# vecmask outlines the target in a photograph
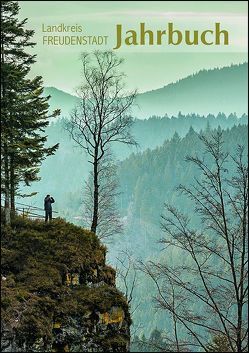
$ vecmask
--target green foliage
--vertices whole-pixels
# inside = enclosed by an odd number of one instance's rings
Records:
[[[3,270],[10,270],[14,273],[22,271],[20,279],[24,277],[24,271],[29,271],[30,275],[37,270],[42,275],[46,276],[46,272],[49,264],[52,269],[50,274],[55,281],[57,275],[53,276],[54,268],[58,273],[64,267],[69,271],[73,271],[80,268],[89,268],[94,263],[103,263],[104,255],[106,250],[99,242],[97,237],[79,227],[59,219],[55,220],[49,224],[39,221],[32,221],[28,219],[24,219],[17,217],[13,222],[11,230],[8,228],[3,228],[3,241],[7,247],[4,251],[9,255],[3,258],[4,264]],[[102,251],[103,257],[99,256]]]
[[[150,338],[146,338],[143,334],[140,338],[137,336],[135,336],[132,343],[131,350],[133,352],[158,352],[171,351],[170,347],[167,347],[167,345],[163,337],[162,331],[158,330],[159,329],[154,329],[151,333]]]
[[[17,193],[20,183],[29,186],[31,182],[39,180],[38,174],[41,161],[48,156],[53,155],[58,147],[58,143],[51,147],[45,146],[47,141],[47,137],[44,133],[44,129],[48,126],[50,117],[59,115],[59,109],[48,115],[49,104],[48,103],[49,97],[43,97],[42,77],[38,76],[32,79],[28,78],[29,73],[32,65],[35,61],[35,55],[29,54],[26,50],[36,44],[31,41],[34,31],[25,29],[27,19],[20,21],[18,20],[19,6],[16,1],[1,1],[1,107],[2,105],[1,116],[2,135],[1,144],[1,157],[4,164],[2,179],[2,191],[5,193],[6,206],[11,198],[12,208],[14,207],[14,199]]]
[[[231,352],[231,350],[227,337],[220,335],[216,335],[218,336],[213,337],[212,341],[207,347],[207,352]]]
[[[112,259],[116,257],[121,249],[129,249],[135,258],[162,263],[166,261],[172,264],[177,264],[181,261],[185,261],[180,250],[174,249],[165,253],[157,242],[163,237],[160,228],[161,218],[160,216],[163,212],[164,203],[169,203],[189,214],[194,227],[198,227],[201,221],[197,219],[195,211],[188,199],[178,196],[176,188],[180,183],[189,186],[194,183],[194,178],[201,180],[200,172],[191,164],[185,161],[186,155],[202,155],[201,142],[197,133],[192,130],[184,137],[173,137],[161,146],[153,150],[147,150],[142,153],[134,154],[120,163],[120,178],[122,191],[120,203],[122,215],[127,218],[127,225],[125,237],[112,247]],[[134,308],[139,305],[133,316],[134,330],[142,323],[147,322],[138,332],[144,332],[148,338],[155,327],[168,333],[172,331],[169,320],[165,319],[164,311],[153,309],[153,297],[157,296],[153,283],[149,282],[147,277],[139,273],[139,284],[134,291]],[[225,150],[234,155],[237,144],[247,146],[248,132],[246,124],[225,130],[223,134]],[[233,174],[233,163],[229,161],[225,166]],[[197,304],[193,309],[197,309]]]
[[[111,351],[116,352],[126,352],[127,342],[129,339],[130,338],[126,336],[128,335],[122,334],[124,335],[118,335],[120,336],[113,335],[113,337],[103,338],[105,339],[100,338],[99,341],[105,352]]]
[[[95,288],[83,287],[79,287],[75,289],[72,293],[72,302],[75,306],[74,305],[75,314],[84,314],[87,310],[96,311],[103,313],[107,312],[111,307],[115,306],[119,306],[123,308],[126,313],[127,319],[129,317],[127,303],[121,292],[116,289],[104,284],[102,286]],[[65,299],[62,303],[63,308],[63,312],[69,314],[73,312],[72,309],[74,308],[72,306],[68,307],[68,303]],[[128,319],[129,324],[131,323]]]
[[[200,174],[198,170],[185,162],[186,155],[196,155],[197,151],[201,154],[203,146],[197,132],[191,127],[186,136],[181,138],[175,134],[171,139],[165,141],[163,145],[152,150],[147,150],[142,153],[134,154],[121,163],[119,172],[121,187],[121,196],[122,200],[121,205],[121,214],[127,214],[128,207],[132,204],[132,213],[134,218],[146,221],[156,225],[160,224],[160,216],[165,202],[179,206],[186,209],[188,207],[187,200],[180,201],[177,197],[176,187],[180,184],[191,184],[195,177],[199,178]],[[232,152],[238,141],[246,147],[248,135],[247,130],[245,125],[240,125],[224,131],[225,151]],[[209,133],[204,131],[204,134]]]

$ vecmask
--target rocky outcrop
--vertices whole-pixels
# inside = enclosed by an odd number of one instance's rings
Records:
[[[129,351],[129,339],[130,317],[126,300],[120,292],[115,288],[115,270],[105,264],[106,249],[92,233],[61,220],[55,221],[48,225],[38,222],[17,218],[11,228],[2,228],[2,320],[1,324],[2,336],[2,352],[115,352],[124,352]]]

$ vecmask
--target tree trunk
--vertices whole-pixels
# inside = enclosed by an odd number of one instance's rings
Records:
[[[14,169],[13,156],[11,156],[10,159],[10,202],[11,212],[11,216],[12,218],[15,214],[15,174]]]
[[[99,194],[98,175],[98,164],[97,157],[95,157],[94,164],[94,171],[93,169],[94,175],[94,193],[93,198],[94,196],[93,205],[93,215],[92,220],[91,231],[96,234],[97,227],[98,223],[98,202]]]
[[[5,178],[4,182],[4,186],[5,204],[5,222],[6,224],[10,224],[11,223],[10,214],[10,201],[9,176],[9,163],[7,149],[6,143],[4,146],[4,178]]]
[[[10,192],[9,167],[8,148],[8,144],[6,135],[4,136],[5,140],[3,144],[4,166],[4,181],[5,211],[5,221],[6,225],[11,223],[10,210]],[[6,97],[6,96],[5,78],[3,74],[1,77],[1,99]],[[2,40],[1,47],[1,65],[4,64],[5,60],[5,52],[3,42]],[[4,114],[6,114],[6,103],[5,100],[2,106]],[[1,5],[1,19],[2,17],[2,3]],[[8,117],[4,116],[5,120]]]

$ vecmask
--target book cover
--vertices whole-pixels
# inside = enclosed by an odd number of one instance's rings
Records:
[[[248,348],[247,300],[248,292],[248,131],[247,78],[248,62],[247,1],[1,1],[1,141],[2,307],[2,352],[246,352]]]

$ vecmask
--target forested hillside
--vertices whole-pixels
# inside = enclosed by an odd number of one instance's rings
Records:
[[[37,205],[42,205],[44,193],[50,192],[52,194],[56,195],[56,207],[61,215],[65,216],[72,221],[80,217],[84,183],[87,177],[90,166],[85,155],[70,138],[68,133],[65,129],[65,122],[62,118],[47,127],[48,142],[52,144],[59,142],[60,148],[56,154],[42,163],[40,175],[42,178],[41,182],[35,184],[31,187],[39,193],[33,202]],[[141,153],[147,149],[153,149],[163,144],[165,140],[172,138],[176,131],[179,137],[184,137],[188,132],[191,126],[197,132],[207,129],[216,128],[220,125],[223,130],[229,128],[235,125],[242,125],[247,124],[248,118],[246,114],[239,118],[232,113],[228,117],[223,114],[217,116],[209,115],[206,117],[193,114],[186,116],[179,114],[178,116],[169,118],[153,117],[147,120],[136,120],[132,129],[132,132],[139,145],[138,147],[129,147],[116,144],[114,151],[117,160],[123,160],[133,153]],[[136,172],[136,166],[133,172]],[[66,164],[67,168],[63,168]]]
[[[153,150],[148,149],[144,152],[133,154],[120,164],[120,179],[122,187],[123,196],[121,202],[122,211],[124,214],[132,202],[133,208],[133,217],[153,223],[158,224],[160,215],[158,211],[166,200],[173,203],[178,202],[175,198],[174,187],[181,183],[191,183],[198,174],[193,170],[191,165],[187,164],[184,160],[187,155],[201,154],[203,151],[202,145],[198,133],[191,127],[185,137],[181,138],[176,132],[171,139],[165,141],[163,145]],[[225,147],[229,152],[233,152],[237,144],[247,145],[247,139],[248,133],[245,127],[241,125],[224,131],[224,142]],[[181,206],[187,208],[185,201]],[[210,133],[209,128],[204,133]]]
[[[184,114],[195,112],[196,113],[205,115],[211,113],[216,115],[220,112],[227,114],[234,112],[241,114],[247,112],[247,77],[248,63],[240,65],[233,65],[230,67],[224,67],[220,69],[207,70],[203,70],[195,74],[182,79],[175,83],[170,84],[162,88],[139,95],[137,99],[138,109],[134,110],[134,115],[143,118],[147,118],[152,115],[160,115],[162,116],[166,114],[171,115],[176,114],[180,111]]]
[[[133,116],[140,119],[148,118],[152,116],[178,115],[180,110],[184,115],[193,113],[203,115],[213,114],[216,115],[222,112],[228,115],[235,112],[239,116],[247,112],[247,81],[248,63],[238,65],[234,65],[220,69],[204,70],[161,88],[138,95],[132,111]],[[47,87],[44,92],[45,95],[51,95],[51,110],[59,106],[64,117],[68,117],[75,104],[80,99],[75,95],[71,95],[53,87]]]
[[[127,225],[125,236],[114,244],[113,252],[117,257],[120,249],[126,249],[136,258],[144,261],[154,260],[158,263],[162,263],[166,260],[162,245],[157,242],[164,236],[161,229],[161,216],[164,212],[164,203],[170,204],[181,210],[190,217],[192,226],[201,226],[200,219],[196,218],[196,213],[191,201],[177,192],[176,187],[181,184],[189,186],[195,183],[194,177],[200,181],[200,170],[184,160],[187,155],[193,156],[197,155],[203,156],[203,145],[197,133],[191,128],[186,136],[181,139],[176,133],[173,138],[167,141],[159,148],[132,155],[120,164],[120,176],[122,191],[120,205],[124,219]],[[142,273],[138,285],[134,292],[134,307],[139,306],[133,317],[135,328],[139,327],[139,323],[143,322],[150,316],[148,324],[141,330],[148,338],[155,328],[166,331],[170,329],[170,325],[163,311],[157,310],[153,307],[153,298],[156,288]],[[244,145],[247,150],[248,133],[245,126],[239,126],[223,131],[224,150],[234,155],[238,144]],[[180,251],[173,249],[168,251],[167,260],[172,264],[181,261]],[[230,163],[224,166],[230,172],[235,171]],[[205,135],[216,133],[206,130]]]

